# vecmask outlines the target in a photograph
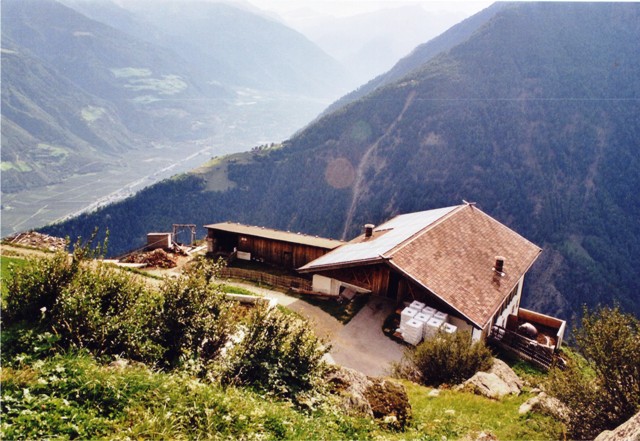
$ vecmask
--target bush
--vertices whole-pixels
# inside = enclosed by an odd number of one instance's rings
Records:
[[[640,321],[632,315],[623,313],[617,308],[602,307],[593,313],[585,310],[580,329],[575,333],[578,349],[585,358],[573,357],[565,370],[554,369],[551,376],[550,392],[567,405],[571,413],[569,429],[573,437],[581,439],[592,438],[604,430],[611,430],[630,418],[640,409]]]
[[[434,338],[426,340],[415,348],[407,350],[403,363],[395,367],[394,373],[399,376],[411,379],[430,386],[438,386],[442,384],[458,384],[471,377],[477,372],[491,367],[492,354],[483,341],[471,342],[471,333],[462,331],[451,334],[441,332]]]
[[[85,265],[79,268],[70,283],[62,291],[52,310],[52,327],[55,333],[61,335],[61,342],[65,347],[88,348],[94,355],[113,354],[136,360],[155,363],[162,357],[163,351],[157,342],[160,324],[158,320],[160,301],[159,295],[151,291],[138,279],[117,269],[99,263],[93,266]]]
[[[211,283],[211,277],[218,265],[209,265],[204,268],[205,262],[193,267],[178,279],[165,281],[161,288],[161,292],[164,298],[164,302],[160,316],[162,327],[160,342],[166,348],[165,361],[168,366],[173,367],[188,359],[200,361],[206,364],[214,359],[228,342],[230,337],[237,330],[232,318],[231,304],[226,301],[219,285]]]
[[[7,289],[6,305],[3,311],[3,320],[8,326],[23,320],[34,321],[34,319],[43,317],[43,313],[51,310],[63,289],[70,283],[77,268],[65,252],[57,252],[52,256],[33,258],[28,259],[26,264],[21,267],[9,267],[9,276],[6,281]]]
[[[252,314],[243,339],[230,353],[223,365],[221,378],[224,383],[251,385],[274,393],[280,396],[292,398],[301,392],[309,391],[315,387],[321,375],[324,365],[322,358],[329,350],[309,329],[308,323],[292,314],[285,314],[276,309],[269,309],[264,306],[257,306]]]

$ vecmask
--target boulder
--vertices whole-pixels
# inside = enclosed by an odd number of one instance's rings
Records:
[[[482,372],[478,372],[473,376],[455,389],[459,390],[467,391],[493,399],[499,399],[511,393],[511,387],[494,373]]]
[[[506,383],[509,389],[509,393],[515,395],[519,395],[524,384],[523,382],[516,374],[504,361],[494,358],[492,367],[486,372],[492,373],[498,376],[502,380]]]
[[[411,407],[406,390],[403,385],[390,380],[377,377],[370,377],[350,369],[336,366],[332,366],[324,377],[331,391],[340,398],[340,406],[347,412],[352,414],[369,416],[377,419],[388,426],[399,429],[405,426],[411,418]]]
[[[565,423],[569,423],[569,409],[561,402],[557,398],[549,396],[544,392],[542,392],[538,395],[531,398],[521,405],[519,409],[519,414],[525,414],[532,411],[536,411],[553,417]]]
[[[494,358],[492,366],[487,372],[478,372],[472,377],[462,384],[455,387],[455,390],[465,390],[494,399],[499,399],[507,394],[519,395],[523,386],[523,382],[507,364],[501,360]]]
[[[615,429],[610,431],[604,431],[595,438],[595,441],[640,441],[640,412],[638,412],[626,422]]]

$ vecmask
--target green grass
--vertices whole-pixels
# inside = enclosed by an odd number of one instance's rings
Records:
[[[431,389],[404,380],[413,410],[413,425],[406,433],[389,435],[387,439],[409,439],[420,438],[438,440],[445,439],[458,439],[470,436],[472,440],[481,432],[489,432],[502,440],[524,439],[529,440],[551,440],[562,439],[564,426],[550,417],[535,413],[519,415],[518,407],[533,395],[525,394],[515,397],[507,397],[498,401],[467,393],[450,390],[441,390],[438,397],[427,396]]]
[[[99,119],[105,115],[106,111],[103,107],[89,106],[85,106],[81,111],[81,115],[84,120],[88,122],[93,122]]]
[[[27,172],[32,171],[32,168],[24,161],[19,160],[14,162],[2,161],[0,164],[0,171],[8,171],[13,169],[19,172]]]
[[[98,364],[90,355],[67,354],[26,365],[2,368],[2,434],[9,439],[39,439],[53,436],[65,438],[108,438],[115,437],[169,439],[217,438],[224,439],[375,439],[394,440],[415,439],[432,440],[474,438],[481,432],[490,433],[499,439],[512,440],[523,439],[530,440],[563,439],[563,426],[549,417],[538,414],[518,415],[518,408],[530,395],[511,397],[498,401],[466,393],[442,390],[438,397],[428,397],[430,389],[404,380],[413,410],[413,421],[404,432],[390,431],[368,419],[347,416],[328,402],[311,410],[299,410],[290,403],[241,388],[226,387],[200,380],[185,373],[166,373],[154,371],[140,364],[118,367]]]
[[[91,439],[99,438],[168,439],[335,439],[363,439],[369,437],[375,426],[371,420],[346,416],[329,406],[311,411],[299,411],[288,402],[274,399],[248,390],[208,383],[184,374],[155,372],[141,365],[119,368],[100,365],[89,355],[66,355],[18,368],[2,367],[2,434],[8,439],[42,439],[48,437]]]
[[[310,304],[316,306],[332,316],[345,325],[365,306],[369,299],[369,295],[360,295],[355,297],[351,302],[345,303],[340,303],[334,298],[330,298],[311,295],[306,295],[293,292],[288,292],[287,294]]]
[[[7,290],[6,285],[4,282],[5,278],[9,275],[9,266],[12,265],[19,267],[26,265],[26,260],[20,258],[14,257],[0,256],[0,276],[1,296],[3,303],[7,294]]]

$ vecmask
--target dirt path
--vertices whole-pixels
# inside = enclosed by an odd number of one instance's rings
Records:
[[[400,361],[404,352],[404,347],[385,336],[382,330],[383,322],[395,309],[393,304],[387,303],[384,299],[372,298],[348,324],[344,325],[332,316],[321,309],[308,303],[280,292],[259,287],[250,284],[230,281],[229,285],[241,287],[262,296],[276,298],[280,304],[298,313],[309,320],[315,333],[332,345],[328,357],[328,361],[356,370],[371,376],[384,376],[389,375],[392,363]]]

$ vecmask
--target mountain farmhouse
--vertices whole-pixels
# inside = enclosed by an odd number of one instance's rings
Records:
[[[296,268],[301,275],[312,278],[312,292],[338,297],[353,293],[368,294],[386,298],[400,306],[413,302],[442,314],[453,329],[470,331],[474,340],[491,338],[525,354],[532,341],[517,333],[523,323],[533,324],[540,332],[541,344],[552,352],[562,341],[565,321],[520,308],[524,277],[542,251],[539,247],[483,212],[471,202],[460,205],[400,215],[378,226],[366,225],[364,233],[347,243],[299,234],[230,223],[207,225],[208,252],[227,254],[235,252],[238,258],[256,260],[286,268]]]

